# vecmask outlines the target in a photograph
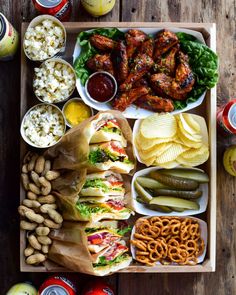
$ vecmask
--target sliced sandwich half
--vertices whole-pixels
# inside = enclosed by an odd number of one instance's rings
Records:
[[[116,141],[111,141],[104,143],[100,144],[96,144],[90,145],[89,162],[92,166],[93,165],[100,170],[104,171],[105,170],[112,170],[119,173],[129,173],[134,167],[134,162],[130,161],[126,152],[120,142]]]
[[[127,146],[127,142],[123,135],[120,127],[117,121],[112,114],[103,114],[101,120],[97,122],[96,127],[97,130],[92,137],[90,141],[90,143],[96,143],[107,142],[113,140],[121,142],[122,146]]]
[[[120,196],[120,197],[124,196],[125,192],[125,190],[123,184],[123,180],[120,174],[112,172],[113,171],[106,171],[102,172],[94,173],[86,175],[86,181],[80,193],[80,196],[90,196],[107,197],[111,195],[114,196]]]

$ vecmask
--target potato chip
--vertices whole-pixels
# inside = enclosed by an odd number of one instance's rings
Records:
[[[161,164],[158,164],[156,161],[152,164],[154,165],[161,166],[163,168],[167,169],[171,169],[176,167],[179,166],[179,163],[175,161],[166,162]]]
[[[173,143],[164,143],[156,145],[147,151],[140,149],[139,152],[139,156],[143,159],[145,160],[146,159],[159,156],[167,150],[172,144]]]
[[[171,145],[164,153],[157,157],[156,158],[155,163],[156,161],[159,165],[164,163],[169,162],[176,160],[177,157],[181,154],[188,149],[188,147],[184,147],[183,145],[175,143],[172,143]]]
[[[199,131],[198,131],[190,126],[186,120],[185,119],[183,115],[184,114],[180,114],[178,115],[177,116],[180,121],[181,121],[182,125],[182,126],[186,132],[190,134],[190,135],[199,134]]]
[[[176,120],[174,116],[168,113],[166,114],[155,114],[148,117],[142,121],[140,127],[140,131],[145,138],[168,138],[172,137],[176,134],[177,130],[177,124]]]
[[[140,157],[142,162],[147,166],[149,166],[153,165],[154,162],[156,158],[154,155],[154,157],[144,160]]]
[[[209,156],[209,150],[207,150],[204,154],[198,155],[192,158],[188,159],[185,158],[181,155],[177,157],[176,161],[180,164],[188,167],[192,167],[200,165],[207,161]]]
[[[182,114],[185,120],[191,128],[195,130],[196,132],[200,133],[201,131],[200,125],[199,124],[194,118],[192,115],[193,114],[184,113]]]
[[[202,143],[203,142],[197,142],[189,140],[183,133],[178,131],[178,135],[180,140],[182,141],[184,145],[188,147],[197,148],[201,147]]]
[[[202,140],[202,135],[196,134],[190,134],[187,132],[186,131],[184,128],[182,123],[180,119],[178,119],[178,124],[179,130],[185,137],[194,142],[201,142]]]
[[[205,145],[203,145],[199,148],[195,148],[197,149],[192,148],[184,152],[183,152],[181,156],[186,159],[190,159],[198,156],[208,152],[208,147]]]
[[[155,145],[163,143],[170,142],[175,139],[175,137],[167,138],[162,138],[148,139],[142,136],[141,132],[139,132],[136,137],[135,140],[135,141],[139,147],[143,150],[148,150],[152,149]]]

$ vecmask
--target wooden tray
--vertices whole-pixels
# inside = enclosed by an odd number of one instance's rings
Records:
[[[209,160],[202,166],[208,174],[210,178],[209,189],[209,200],[207,212],[197,217],[206,220],[208,225],[208,243],[206,256],[204,262],[201,264],[193,266],[160,265],[153,267],[142,266],[136,263],[131,264],[128,268],[120,271],[124,273],[144,272],[148,273],[153,272],[163,273],[178,272],[211,272],[215,271],[216,243],[216,87],[207,92],[206,96],[202,105],[189,112],[194,113],[204,116],[208,126],[209,134],[210,156]],[[83,23],[77,22],[64,23],[67,33],[67,42],[66,51],[63,58],[72,63],[72,56],[77,36],[80,31],[96,28],[104,27],[131,28],[169,28],[170,30],[174,27],[190,29],[201,32],[203,35],[207,45],[214,51],[216,51],[216,28],[215,24],[207,23],[157,23],[153,22],[149,23],[135,22],[137,23],[125,22],[121,23],[117,22],[96,23],[92,22]],[[36,98],[33,92],[32,85],[33,70],[38,64],[27,60],[22,48],[21,57],[21,120],[29,108],[39,102]],[[26,264],[23,252],[26,246],[25,232],[20,230],[20,269],[24,272],[49,272],[44,266],[30,266]],[[27,145],[21,139],[21,161],[27,149]],[[55,266],[50,272],[67,272],[66,268]],[[22,36],[21,41],[23,39],[28,23],[23,23],[21,32]],[[22,201],[25,197],[25,192],[22,186],[20,188],[20,200]]]

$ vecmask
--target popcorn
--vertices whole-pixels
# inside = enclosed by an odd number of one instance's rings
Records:
[[[65,122],[63,116],[57,108],[50,105],[38,105],[30,111],[28,115],[24,118],[23,125],[24,134],[31,142],[39,147],[48,147],[58,142],[59,139],[64,135],[65,129]]]
[[[40,68],[34,68],[35,73],[35,77],[33,83],[35,94],[38,98],[44,102],[53,103],[61,102],[69,97],[72,93],[75,87],[76,80],[74,72],[71,67],[66,64],[62,63],[58,61],[52,61],[48,60],[42,64]]]
[[[65,38],[63,29],[57,24],[51,20],[46,19],[34,27],[28,28],[25,34],[24,43],[24,47],[25,51],[31,60],[44,60],[49,58],[53,56],[59,52],[62,48],[64,46]]]

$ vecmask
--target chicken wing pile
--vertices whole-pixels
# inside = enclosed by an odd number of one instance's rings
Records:
[[[103,70],[108,72],[115,76],[119,87],[118,93],[113,101],[113,108],[122,111],[132,104],[145,109],[157,112],[170,112],[174,110],[174,105],[173,100],[185,100],[188,94],[192,89],[195,81],[194,76],[189,65],[188,56],[181,51],[178,38],[174,33],[167,30],[162,30],[153,38],[149,36],[140,30],[134,29],[130,29],[125,35],[125,40],[116,41],[101,35],[95,34],[90,37],[90,42],[100,52],[87,61],[87,66],[90,70],[95,71]]]

